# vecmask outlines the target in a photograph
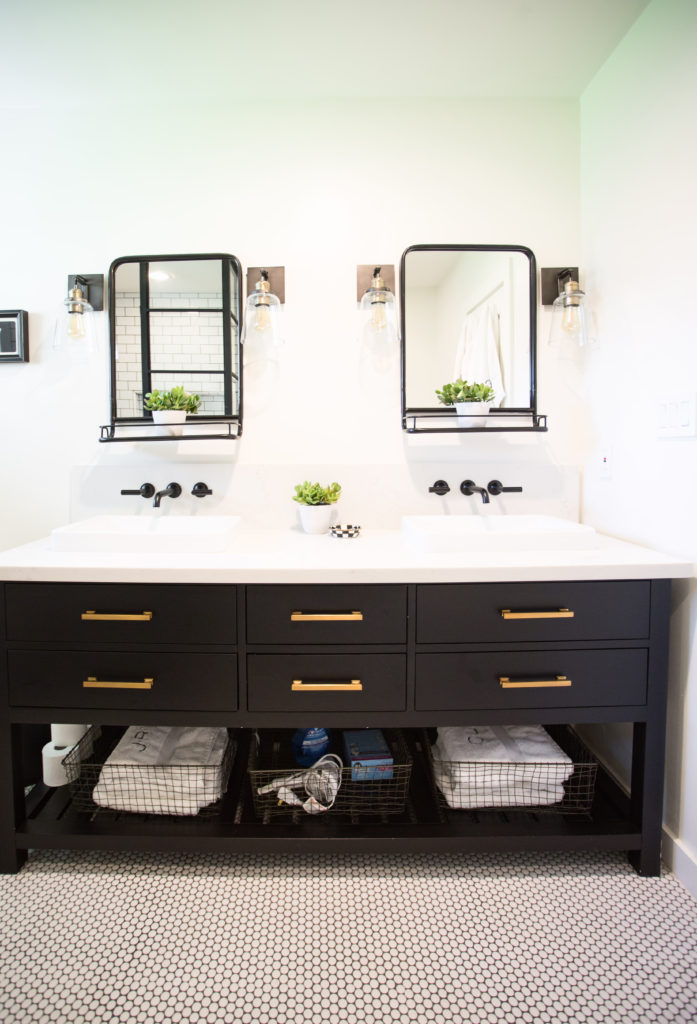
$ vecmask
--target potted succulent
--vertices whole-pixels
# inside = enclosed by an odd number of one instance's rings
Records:
[[[306,533],[326,533],[331,526],[336,504],[341,494],[341,486],[335,482],[325,487],[318,483],[312,483],[306,481],[301,484],[296,485],[293,500],[298,503],[301,523]]]
[[[146,410],[151,411],[154,423],[159,424],[161,433],[173,435],[180,435],[183,431],[183,426],[186,421],[187,413],[196,414],[201,401],[200,396],[187,393],[182,386],[175,386],[169,391],[154,390],[145,395],[144,406]]]
[[[486,425],[489,407],[495,396],[494,390],[489,380],[482,383],[470,383],[459,378],[452,382],[445,384],[441,390],[436,389],[436,395],[441,403],[447,406],[454,406],[461,426],[468,427],[478,427]]]

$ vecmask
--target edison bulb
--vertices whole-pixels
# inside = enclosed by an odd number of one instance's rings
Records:
[[[256,332],[262,333],[271,330],[271,316],[269,306],[264,304],[260,304],[255,308],[254,321],[253,325]]]
[[[370,288],[365,291],[360,301],[360,309],[361,335],[363,343],[370,345],[387,341],[391,342],[395,340],[397,333],[394,301],[394,297],[381,275],[382,267],[378,266],[373,271]]]
[[[370,327],[375,332],[386,330],[387,326],[387,318],[385,304],[384,302],[376,302],[372,304],[372,309],[370,321]]]
[[[571,337],[576,338],[579,334],[581,330],[581,324],[580,311],[578,305],[569,305],[564,307],[561,323],[561,329]]]
[[[78,340],[86,337],[86,329],[83,315],[80,313],[70,313],[68,316],[67,337]]]
[[[585,295],[581,290],[577,281],[569,280],[564,285],[564,289],[554,301],[552,316],[550,323],[549,344],[562,344],[569,341],[574,341],[580,348],[587,343],[587,318],[585,308]]]

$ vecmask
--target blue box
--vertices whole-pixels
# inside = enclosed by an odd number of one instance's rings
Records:
[[[377,729],[364,729],[343,732],[346,765],[351,767],[352,772],[351,777],[353,781],[375,780],[388,780],[393,779],[393,769],[394,761],[392,752],[381,730]]]

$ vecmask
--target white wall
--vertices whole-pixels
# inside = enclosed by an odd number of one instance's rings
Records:
[[[598,347],[586,352],[583,386],[588,405],[592,435],[585,475],[584,519],[608,532],[697,560],[697,438],[658,439],[658,399],[697,391],[697,310],[695,303],[697,212],[697,146],[694,105],[697,88],[697,4],[692,0],[654,0],[583,94],[581,101],[581,163],[583,258],[586,285],[597,312]],[[697,892],[697,670],[691,647],[697,616],[695,586],[682,583],[674,588],[665,822],[670,840],[666,848],[682,878]],[[607,729],[603,741],[610,745],[617,764],[626,771],[626,736]],[[611,479],[604,478],[600,471],[601,455],[611,456]]]
[[[0,543],[4,548],[43,534],[71,515],[71,486],[80,479],[80,502],[72,495],[72,509],[90,509],[90,482],[115,490],[123,476],[167,482],[179,463],[218,464],[223,502],[233,507],[240,485],[260,484],[260,494],[286,502],[273,477],[274,468],[291,465],[343,477],[351,488],[350,505],[365,523],[397,495],[422,494],[432,468],[485,479],[494,468],[522,468],[529,500],[545,504],[556,463],[586,464],[585,518],[611,532],[697,558],[695,440],[657,441],[653,421],[657,393],[694,387],[697,354],[694,294],[696,219],[694,113],[697,7],[692,0],[654,0],[583,95],[580,163],[578,104],[573,100],[247,100],[219,105],[213,96],[190,98],[187,79],[201,89],[195,63],[166,78],[167,108],[153,105],[155,66],[145,78],[131,75],[118,48],[91,48],[89,61],[114,65],[109,105],[98,105],[82,72],[73,95],[85,94],[84,106],[54,106],[52,73],[40,74],[54,45],[50,30],[31,34],[31,73],[23,83],[24,50],[13,79],[14,112],[9,91],[2,97],[4,153],[0,175],[3,214],[0,253],[0,309],[29,309],[31,363],[0,367],[0,467],[4,499],[0,507]],[[377,368],[356,343],[355,266],[397,262],[405,246],[421,242],[521,243],[532,247],[540,266],[580,265],[597,304],[599,347],[573,359],[546,347],[546,314],[540,322],[539,409],[550,416],[549,435],[407,438],[400,429],[398,361]],[[239,443],[190,444],[165,455],[161,445],[98,445],[98,425],[108,420],[106,350],[79,364],[50,348],[53,317],[65,294],[68,273],[103,273],[118,255],[231,250],[246,265],[286,265],[286,344],[273,390],[247,389],[244,436]],[[666,821],[675,843],[676,864],[687,879],[697,848],[695,669],[690,647],[697,611],[690,586],[675,589]],[[612,480],[599,478],[599,455],[612,455]],[[626,753],[621,736],[608,738],[620,769]],[[363,468],[370,485],[359,494]]]
[[[13,486],[0,514],[3,547],[37,536],[67,519],[70,466],[122,463],[152,467],[153,476],[170,479],[170,469],[154,470],[164,457],[161,445],[98,445],[98,425],[107,421],[106,354],[75,366],[45,340],[65,293],[68,274],[106,272],[113,258],[130,254],[231,251],[247,266],[286,265],[285,348],[273,392],[247,391],[244,435],[240,443],[189,444],[171,459],[277,464],[330,465],[390,464],[407,474],[413,451],[400,426],[398,361],[377,369],[356,344],[355,266],[397,262],[407,245],[422,242],[522,243],[533,248],[541,264],[558,265],[578,259],[578,110],[574,100],[282,101],[187,105],[185,96],[172,95],[168,111],[143,106],[90,110],[23,110],[6,118],[5,133],[12,141],[12,158],[2,161],[2,194],[11,197],[4,210],[0,273],[0,307],[29,309],[31,363],[0,368],[2,475]],[[540,410],[550,415],[552,434],[428,439],[435,452],[463,466],[476,480],[477,459],[577,462],[574,421],[553,359],[540,368]],[[371,495],[366,495],[363,522],[369,521]],[[558,202],[562,182],[567,202]]]

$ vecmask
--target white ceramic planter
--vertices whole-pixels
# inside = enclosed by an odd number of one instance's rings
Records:
[[[157,431],[160,435],[179,436],[183,433],[183,428],[186,421],[186,410],[152,410],[153,422],[158,425]]]
[[[458,425],[465,428],[480,427],[486,426],[490,403],[486,402],[461,402],[455,404],[456,411],[458,416]]]
[[[333,522],[335,513],[336,503],[332,504],[316,505],[308,505],[298,504],[301,524],[305,532],[313,534],[320,534],[328,532]]]

